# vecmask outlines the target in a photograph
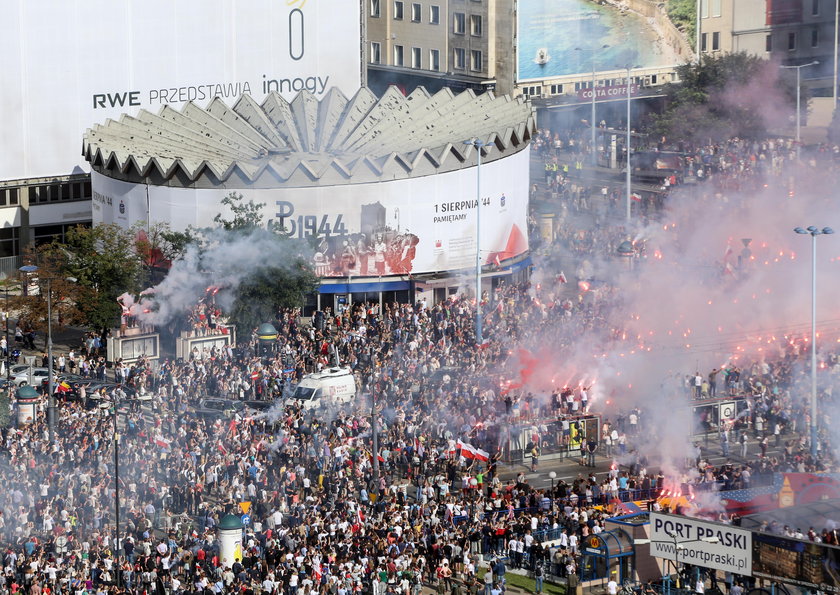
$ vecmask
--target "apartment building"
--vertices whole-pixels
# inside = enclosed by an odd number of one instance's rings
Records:
[[[406,93],[421,85],[432,93],[446,86],[456,91],[470,89],[481,92],[491,89],[498,94],[510,93],[513,89],[515,25],[514,0],[367,0],[366,35],[367,85],[380,95],[389,85],[396,85]]]
[[[835,15],[835,0],[702,0],[700,38],[701,52],[705,55],[744,51],[751,54],[777,60],[784,65],[798,65],[816,61],[820,64],[802,70],[803,77],[813,89],[831,86],[833,66]]]

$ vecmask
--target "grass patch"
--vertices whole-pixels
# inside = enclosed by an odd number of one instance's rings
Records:
[[[529,593],[535,593],[535,580],[529,577],[507,572],[505,576],[507,585],[520,589]],[[566,585],[561,585],[549,582],[544,579],[542,593],[552,595],[566,595]],[[477,575],[482,580],[488,569],[479,568],[475,570]]]

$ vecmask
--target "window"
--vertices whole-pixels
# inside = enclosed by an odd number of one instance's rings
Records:
[[[720,33],[718,32],[713,32],[712,35],[712,51],[719,51],[720,49]]]
[[[482,71],[482,52],[479,50],[471,50],[471,70],[476,71]]]
[[[430,5],[430,15],[429,20],[430,24],[438,25],[440,22],[440,7],[437,5]]]
[[[820,11],[819,12],[820,4],[820,0],[812,0],[811,12],[812,16],[818,16]]]
[[[440,54],[439,50],[435,49],[431,49],[429,52],[429,70],[436,71],[440,71]]]
[[[702,18],[709,18],[709,8],[710,8],[709,4],[710,0],[698,0],[701,4],[701,12]]]
[[[19,244],[18,240],[19,236],[19,227],[11,227],[0,229],[0,257],[4,257],[15,256],[19,254],[18,248]]]
[[[771,52],[772,50],[772,36],[771,34],[767,34],[765,40],[765,51],[767,52]]]
[[[563,94],[563,84],[552,84],[550,87],[550,91],[552,95]]]
[[[453,32],[456,34],[465,34],[466,26],[466,18],[465,13],[454,13],[453,18]]]
[[[379,18],[381,14],[381,6],[380,4],[381,0],[370,0],[370,16],[375,18]]]
[[[811,47],[814,48],[818,47],[819,43],[819,29],[816,27],[814,27],[811,32]]]
[[[481,15],[470,15],[470,29],[471,35],[476,36],[482,36],[482,19]]]
[[[19,188],[5,188],[7,189],[0,188],[0,207],[19,205]]]
[[[370,50],[370,62],[374,64],[381,64],[381,42],[372,42]]]
[[[394,45],[394,66],[404,66],[404,49],[402,45]]]
[[[797,41],[796,38],[796,33],[794,32],[789,32],[788,37],[788,50],[791,51],[796,50]]]
[[[466,50],[463,48],[454,48],[454,68],[459,69],[466,69]]]
[[[422,7],[420,3],[412,3],[411,18],[412,22],[421,22],[422,14]]]
[[[701,52],[706,52],[707,50],[707,33],[702,33],[701,36]]]
[[[421,48],[416,47],[412,47],[411,52],[411,67],[417,69],[422,68],[421,55]]]
[[[721,17],[721,8],[722,0],[711,0],[712,4],[711,9],[711,17]]]
[[[400,0],[395,0],[394,5],[394,20],[403,20],[404,16],[404,3]]]

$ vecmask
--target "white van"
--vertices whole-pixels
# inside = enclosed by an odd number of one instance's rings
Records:
[[[313,409],[329,403],[340,405],[351,402],[356,396],[356,382],[352,370],[348,367],[333,367],[320,372],[304,376],[296,388],[291,398],[300,400],[305,409]]]

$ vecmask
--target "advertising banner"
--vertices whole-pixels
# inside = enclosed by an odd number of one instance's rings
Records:
[[[360,87],[360,3],[356,1],[328,2],[321,0],[187,0],[87,0],[78,3],[59,0],[11,0],[4,2],[0,30],[0,66],[4,83],[0,88],[0,112],[3,116],[0,138],[0,180],[78,173],[88,168],[78,149],[85,129],[125,113],[136,114],[141,108],[156,113],[163,105],[178,108],[190,100],[203,107],[216,96],[231,104],[246,92],[259,101],[274,90],[289,100],[304,88],[321,97],[334,86],[350,97]]]
[[[730,572],[744,576],[751,575],[753,551],[750,531],[719,523],[715,523],[681,516],[658,513],[651,513],[651,554],[655,557]]]
[[[627,97],[627,84],[623,85],[618,85],[603,87],[595,87],[595,97],[596,101],[606,99],[618,99]],[[592,88],[581,89],[578,93],[578,99],[582,101],[592,101]],[[630,85],[630,96],[633,97],[638,95],[640,91],[640,86],[634,83]]]
[[[840,593],[840,548],[812,542],[792,539],[766,533],[754,533],[752,542],[753,558],[752,575],[825,592]]]
[[[517,82],[544,80],[554,77],[592,72],[593,66],[598,71],[617,70],[625,68],[628,63],[642,67],[664,66],[678,63],[667,43],[645,19],[634,13],[625,13],[608,3],[600,3],[589,0],[520,0],[518,4],[517,67]]]
[[[474,268],[476,252],[476,216],[479,201],[476,196],[476,167],[469,167],[446,173],[384,182],[296,188],[237,190],[248,201],[263,205],[263,221],[282,227],[288,236],[308,240],[315,247],[314,266],[320,277],[377,276]],[[167,221],[174,230],[183,230],[189,225],[200,227],[215,226],[212,219],[218,214],[229,216],[220,201],[232,191],[228,189],[189,189],[131,184],[111,179],[93,172],[93,223],[116,223],[124,227],[146,221]],[[512,155],[481,165],[481,259],[486,264],[493,266],[528,250],[528,168],[529,152],[527,148]]]

